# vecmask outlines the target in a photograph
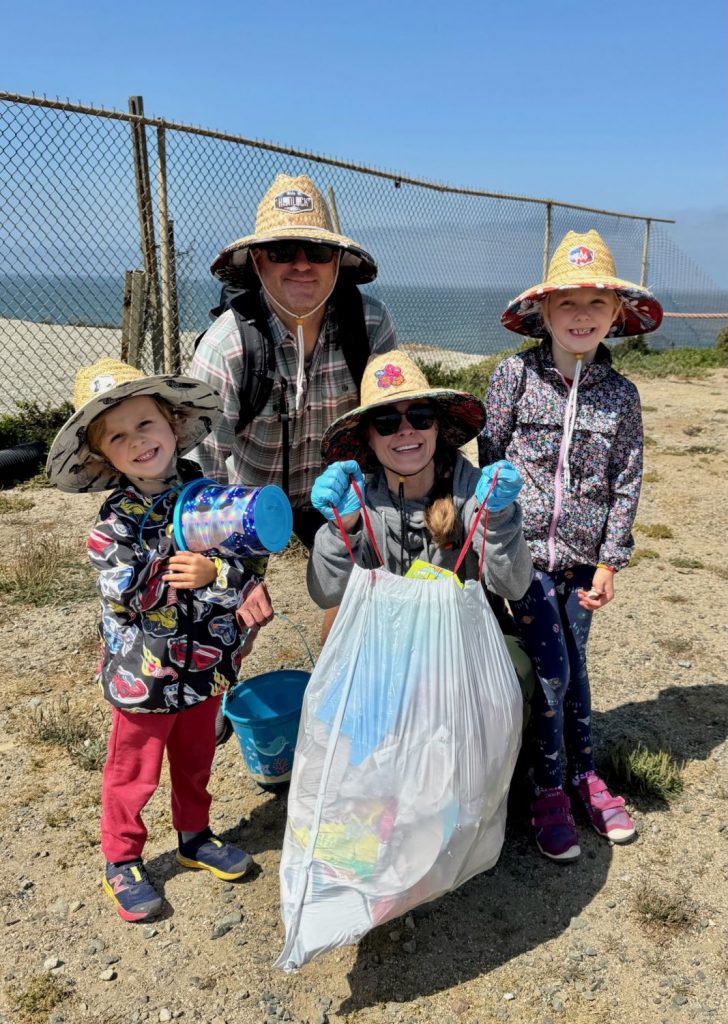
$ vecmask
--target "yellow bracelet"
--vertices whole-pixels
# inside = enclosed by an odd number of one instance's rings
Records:
[[[600,562],[596,564],[596,568],[606,569],[606,570],[615,574],[617,570],[613,567],[605,563]]]

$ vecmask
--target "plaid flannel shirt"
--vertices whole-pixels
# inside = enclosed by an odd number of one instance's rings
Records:
[[[322,468],[321,443],[324,432],[335,420],[358,405],[358,382],[354,382],[341,349],[337,344],[337,325],[330,311],[326,312],[316,344],[306,368],[303,405],[299,411],[295,410],[294,389],[297,365],[297,347],[292,335],[266,302],[275,347],[277,372],[269,399],[259,414],[240,434],[236,433],[239,411],[239,391],[244,355],[242,341],[232,310],[227,310],[216,320],[200,340],[189,370],[191,376],[207,382],[221,393],[223,404],[223,416],[216,428],[189,456],[201,465],[204,476],[222,483],[237,483],[251,487],[274,483],[280,485],[282,478],[282,432],[278,413],[281,399],[280,376],[290,383],[287,390],[289,418],[289,497],[294,507],[310,507],[310,490]],[[382,302],[362,293],[364,314],[371,354],[389,351],[397,347],[395,331],[388,313]],[[228,472],[227,460],[231,455],[232,463]]]

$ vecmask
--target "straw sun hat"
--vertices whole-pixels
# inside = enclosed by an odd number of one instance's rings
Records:
[[[531,337],[543,337],[548,333],[542,315],[542,300],[551,292],[579,287],[590,288],[602,288],[614,291],[623,301],[623,315],[610,329],[608,337],[625,337],[652,332],[659,327],[663,317],[663,310],[657,299],[645,288],[617,277],[612,253],[597,231],[591,230],[584,235],[569,231],[552,255],[545,281],[523,292],[507,306],[500,319],[506,328],[514,332]]]
[[[485,410],[482,402],[471,394],[450,389],[430,387],[418,366],[402,350],[393,351],[370,358],[364,371],[361,384],[361,405],[333,422],[322,438],[322,455],[326,464],[341,460],[355,459],[365,471],[373,471],[378,464],[362,426],[362,420],[371,409],[405,401],[434,399],[442,410],[439,419],[439,435],[447,445],[458,448],[474,438],[485,424]]]
[[[258,206],[254,233],[239,239],[223,249],[211,265],[211,272],[220,279],[233,285],[244,285],[250,247],[280,240],[297,240],[324,243],[342,251],[340,268],[357,284],[365,284],[375,279],[378,268],[373,257],[356,242],[335,231],[330,211],[321,193],[311,179],[304,175],[295,177],[279,173]]]
[[[73,398],[74,413],[59,431],[50,449],[46,466],[49,479],[62,491],[75,492],[100,491],[119,486],[121,474],[88,448],[87,429],[96,416],[131,397],[149,396],[166,399],[172,407],[185,413],[174,425],[178,455],[184,455],[208,435],[221,416],[222,410],[220,396],[211,386],[192,378],[168,375],[146,377],[141,371],[122,362],[106,357],[91,366],[79,368],[75,382]]]

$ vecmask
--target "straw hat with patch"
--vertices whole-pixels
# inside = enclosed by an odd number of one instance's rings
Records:
[[[544,337],[549,333],[543,321],[542,301],[550,292],[575,288],[601,288],[614,291],[623,302],[623,313],[609,330],[607,337],[625,337],[652,332],[659,327],[663,317],[662,307],[656,298],[645,288],[617,277],[611,252],[597,231],[591,230],[584,235],[569,231],[552,255],[545,281],[523,292],[507,306],[500,319],[508,330],[530,337]]]
[[[120,486],[120,474],[87,446],[87,431],[90,423],[99,415],[128,398],[144,396],[163,398],[175,409],[184,414],[173,425],[178,440],[177,451],[180,456],[194,448],[214,427],[223,413],[219,393],[207,384],[192,378],[171,375],[145,376],[141,371],[122,362],[106,357],[91,366],[79,369],[75,382],[73,400],[75,411],[56,436],[49,452],[46,469],[50,481],[63,491],[72,492],[100,491]]]
[[[237,240],[222,250],[211,266],[211,271],[217,278],[234,286],[245,286],[249,281],[250,266],[249,251],[251,247],[281,240],[297,240],[324,243],[341,251],[340,273],[346,274],[356,284],[364,284],[373,281],[377,274],[377,266],[373,257],[355,241],[335,231],[329,208],[321,193],[310,178],[304,175],[294,177],[279,173],[258,206],[254,233]]]
[[[373,471],[379,463],[368,443],[366,428],[366,414],[377,408],[405,401],[428,399],[436,401],[441,410],[439,421],[439,437],[448,445],[458,448],[474,438],[485,424],[485,410],[482,401],[469,393],[443,388],[431,388],[418,366],[402,351],[395,350],[369,358],[361,384],[361,405],[333,422],[322,438],[322,455],[326,464],[341,460],[355,459],[365,471]]]

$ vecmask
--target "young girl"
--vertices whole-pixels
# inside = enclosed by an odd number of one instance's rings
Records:
[[[159,912],[163,902],[149,880],[141,859],[147,833],[140,814],[158,786],[165,749],[168,757],[172,789],[172,819],[178,834],[177,862],[187,867],[204,868],[223,880],[237,879],[253,864],[248,854],[218,839],[209,828],[210,795],[207,789],[215,747],[215,719],[222,691],[235,682],[243,651],[235,612],[245,591],[258,583],[238,561],[213,559],[191,552],[176,552],[170,535],[175,498],[183,483],[200,475],[196,465],[179,458],[206,436],[220,414],[219,395],[206,384],[184,377],[161,376],[145,378],[140,371],[109,358],[78,372],[74,394],[75,412],[55,438],[48,459],[48,476],[62,491],[81,492],[114,489],[104,503],[88,541],[89,556],[98,574],[104,646],[101,675],[105,697],[112,705],[112,725],[102,787],[101,845],[106,861],[103,886],[124,921],[144,921]]]
[[[322,453],[329,466],[317,479],[311,493],[312,504],[330,521],[317,532],[307,571],[309,593],[322,609],[340,605],[353,564],[346,545],[334,520],[334,507],[338,510],[358,564],[370,569],[380,563],[361,524],[359,502],[349,479],[353,475],[365,499],[377,545],[388,570],[403,576],[418,559],[452,571],[475,514],[499,469],[497,481],[488,501],[489,513],[484,573],[489,590],[512,600],[523,595],[531,579],[531,559],[522,534],[520,508],[515,502],[523,481],[508,462],[478,470],[456,450],[476,436],[484,421],[483,403],[470,394],[429,386],[418,367],[403,353],[374,356],[367,365],[361,384],[362,405],[334,422],[323,437]],[[464,579],[477,579],[483,530],[479,525],[459,575]]]
[[[617,843],[629,841],[636,829],[620,797],[611,795],[595,771],[590,724],[590,692],[584,653],[593,612],[614,599],[614,574],[629,563],[633,542],[631,532],[641,486],[643,437],[638,389],[612,368],[609,349],[601,343],[605,338],[641,334],[656,330],[662,319],[661,305],[643,288],[617,278],[611,253],[595,230],[582,235],[569,232],[554,253],[545,282],[522,293],[503,313],[502,324],[516,333],[543,338],[541,345],[503,360],[494,371],[486,401],[487,423],[479,438],[480,464],[507,457],[526,480],[522,496],[524,530],[537,572],[524,598],[509,602],[539,680],[533,705],[535,798],[532,807],[537,846],[544,855],[557,861],[573,861],[580,853],[568,795],[564,792],[560,750],[564,740],[570,790],[599,834]]]

